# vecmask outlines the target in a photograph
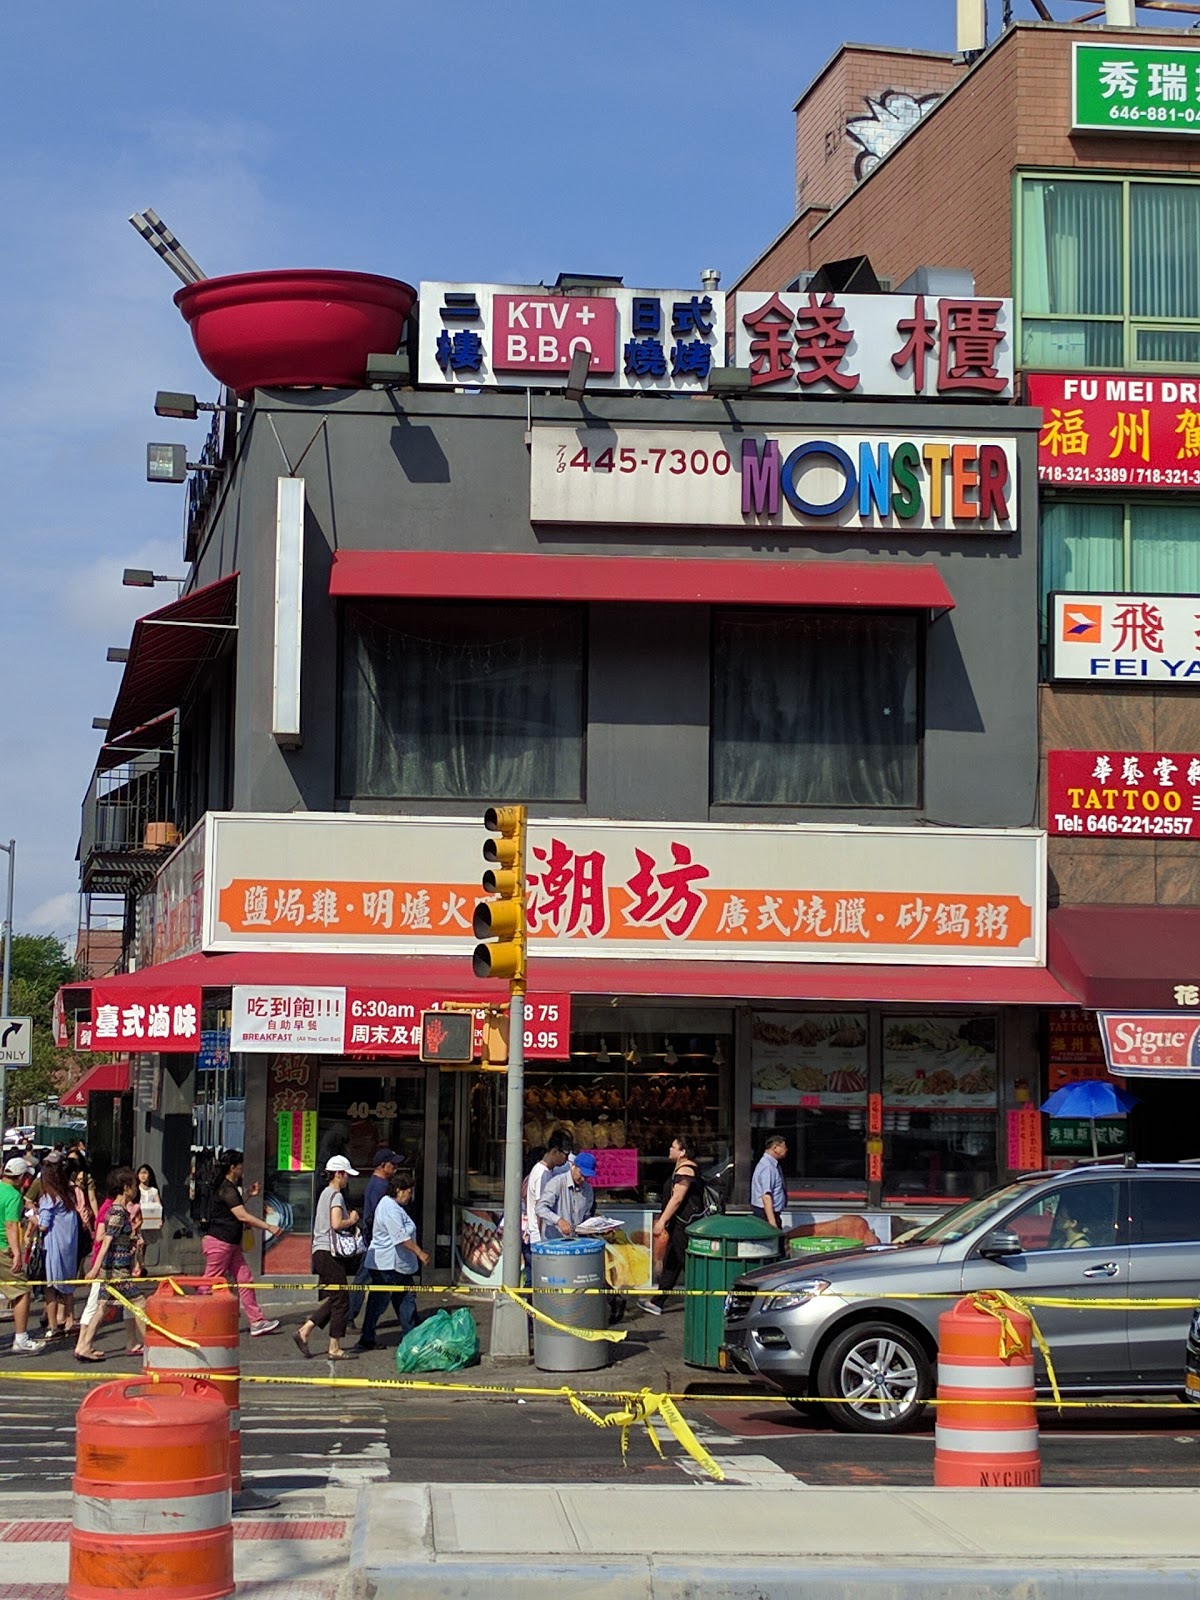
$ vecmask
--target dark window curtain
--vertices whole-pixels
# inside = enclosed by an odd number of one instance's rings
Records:
[[[809,611],[762,611],[717,611],[714,619],[712,766],[713,804],[907,807],[917,803],[917,738],[918,619],[912,615],[858,615]]]
[[[536,606],[399,602],[346,605],[343,630],[341,787],[344,795],[412,799],[581,800],[584,711],[584,623],[580,608]]]

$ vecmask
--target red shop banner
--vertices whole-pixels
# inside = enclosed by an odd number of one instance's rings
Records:
[[[347,987],[345,1007],[345,1055],[418,1058],[422,1011],[471,1003],[471,996],[447,996],[443,991]],[[526,997],[525,1055],[527,1059],[565,1060],[569,1056],[570,1002],[569,994],[531,994]],[[481,1052],[487,1008],[476,1010],[476,1048]]]
[[[119,1049],[146,1052],[197,1052],[200,1046],[201,986],[148,986],[138,989],[136,998],[130,998],[128,992],[98,983],[91,988],[91,1050],[100,1051]]]
[[[1118,1013],[1098,1013],[1111,1071],[1126,1077],[1149,1076],[1175,1078],[1200,1078],[1200,1024],[1195,1017],[1170,1012]]]
[[[1050,750],[1047,757],[1046,825],[1051,835],[1200,838],[1200,756],[1190,752],[1067,751]]]
[[[1040,482],[1114,488],[1137,486],[1187,490],[1200,487],[1200,381],[1175,375],[1085,374],[1028,373],[1025,380],[1025,400],[1044,411],[1038,451],[1038,473]]]

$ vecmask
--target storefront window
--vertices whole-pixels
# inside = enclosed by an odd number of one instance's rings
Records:
[[[751,1035],[751,1123],[756,1157],[770,1132],[784,1135],[790,1152],[786,1165],[790,1185],[811,1196],[862,1198],[866,1190],[865,1138],[868,1085],[868,1034],[866,1013],[860,1012],[764,1013],[754,1016]]]
[[[884,1197],[905,1200],[915,1197],[960,1198],[982,1193],[995,1182],[997,1170],[997,1052],[995,1019],[986,1017],[885,1015],[882,1019]]]
[[[576,1008],[569,1062],[525,1064],[524,1137],[527,1161],[559,1128],[569,1134],[576,1149],[596,1151],[602,1172],[598,1184],[605,1203],[656,1205],[663,1195],[671,1167],[667,1152],[674,1137],[684,1136],[694,1143],[700,1168],[728,1159],[732,1150],[732,1030],[727,1012],[660,1012],[636,1008]],[[470,1092],[469,1168],[466,1200],[495,1202],[502,1199],[506,1076],[476,1074]]]

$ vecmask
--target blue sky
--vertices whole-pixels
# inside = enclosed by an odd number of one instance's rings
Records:
[[[0,770],[0,839],[17,837],[16,928],[74,936],[79,810],[98,744],[90,719],[109,713],[121,670],[105,662],[105,646],[127,644],[132,619],[174,593],[121,589],[124,565],[181,572],[183,492],[144,482],[144,443],[155,437],[201,444],[204,424],[157,422],[151,408],[158,387],[216,395],[171,299],[177,281],[125,221],[133,209],[156,208],[209,275],[274,266],[346,267],[402,277],[539,283],[564,270],[618,272],[632,285],[690,286],[705,266],[719,267],[727,284],[792,215],[792,104],[842,39],[953,50],[954,0],[851,0],[835,8],[807,0],[608,0],[602,7],[396,0],[210,0],[202,7],[171,0],[58,0],[46,9],[8,5],[0,22],[0,590],[4,598],[5,699]]]

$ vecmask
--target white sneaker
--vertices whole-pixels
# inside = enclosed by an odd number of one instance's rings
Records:
[[[12,1349],[16,1353],[35,1354],[41,1352],[44,1347],[43,1342],[32,1338],[26,1333],[17,1333],[14,1337]]]
[[[280,1327],[279,1319],[272,1320],[268,1319],[252,1325],[249,1331],[252,1338],[272,1333]]]

